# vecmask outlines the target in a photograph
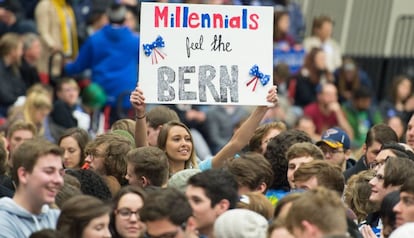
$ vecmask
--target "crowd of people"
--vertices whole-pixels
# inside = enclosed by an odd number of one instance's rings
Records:
[[[198,237],[207,238],[290,238],[341,238],[410,237],[414,229],[414,96],[411,78],[404,75],[396,75],[387,97],[379,98],[372,90],[372,81],[352,57],[344,57],[339,42],[331,37],[335,21],[328,15],[316,16],[312,23],[310,36],[305,36],[304,17],[297,2],[288,0],[224,1],[185,1],[200,4],[268,5],[274,7],[274,47],[276,54],[272,86],[263,98],[272,106],[249,107],[229,105],[146,105],[145,90],[138,85],[139,43],[138,2],[131,0],[111,1],[23,0],[0,0],[0,187],[0,237],[14,238],[29,237],[99,238],[103,237],[142,238],[158,237],[183,238]],[[283,62],[283,56],[296,55],[301,62]]]

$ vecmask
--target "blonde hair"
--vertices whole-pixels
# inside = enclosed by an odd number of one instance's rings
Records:
[[[237,208],[247,209],[255,212],[261,215],[268,220],[274,219],[273,218],[274,212],[274,208],[272,204],[262,193],[258,192],[250,192],[240,196],[240,200],[237,202],[236,207]]]
[[[23,112],[24,120],[37,126],[38,130],[38,135],[43,135],[44,131],[44,126],[43,128],[42,122],[36,122],[34,117],[33,116],[36,112],[37,111],[42,110],[46,110],[51,111],[53,106],[50,96],[47,93],[35,91],[33,92],[27,96],[26,100],[23,106]]]

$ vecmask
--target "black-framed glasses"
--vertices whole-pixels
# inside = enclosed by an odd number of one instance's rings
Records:
[[[369,169],[377,169],[381,167],[381,166],[385,164],[388,159],[392,158],[391,156],[387,156],[385,159],[379,162],[375,161],[369,164],[368,165]]]
[[[89,156],[91,160],[93,160],[97,157],[106,157],[106,153],[102,153],[95,151],[88,151],[87,153],[86,151],[86,156]]]
[[[152,235],[147,232],[144,233],[144,238],[175,238],[180,231],[181,229],[183,232],[186,228],[186,222],[184,222],[178,227],[177,227],[176,231],[167,232],[160,235],[154,236],[156,235]]]
[[[130,219],[133,213],[135,215],[137,219],[141,218],[139,216],[139,210],[133,211],[128,208],[119,208],[121,209],[116,209],[116,214],[117,214],[123,219]]]

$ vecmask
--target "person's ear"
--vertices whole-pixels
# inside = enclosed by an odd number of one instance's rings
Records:
[[[303,220],[301,223],[303,230],[303,231],[307,238],[308,237],[310,238],[315,237],[321,237],[321,233],[318,227],[306,220]]]
[[[215,205],[214,209],[216,210],[216,214],[219,215],[220,215],[226,211],[229,210],[230,206],[230,202],[226,199],[222,199],[220,202]]]
[[[139,180],[140,184],[141,182],[142,187],[146,187],[150,185],[150,182],[145,176],[141,176]]]
[[[267,184],[263,182],[257,187],[256,191],[261,192],[259,193],[264,193],[267,189]]]
[[[17,179],[19,180],[19,184],[27,184],[29,179],[28,177],[29,173],[28,172],[25,168],[21,167],[20,166],[17,170],[17,177],[18,177]]]
[[[187,219],[185,231],[187,234],[197,234],[197,225],[194,217],[192,216],[191,216]]]

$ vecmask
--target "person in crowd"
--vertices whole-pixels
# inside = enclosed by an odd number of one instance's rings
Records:
[[[223,213],[220,217],[218,217],[214,225],[214,238],[244,238],[253,237],[262,238],[266,238],[266,235],[268,227],[268,221],[264,217],[257,213],[253,211],[245,209],[233,209]]]
[[[383,144],[391,142],[399,142],[396,133],[388,126],[384,124],[378,124],[370,128],[367,134],[364,145],[362,147],[363,154],[354,166],[348,169],[344,173],[345,179],[348,180],[350,176],[359,173],[360,171],[367,170],[371,168],[375,167],[375,159],[380,151]]]
[[[294,47],[296,43],[294,38],[290,35],[289,30],[290,21],[289,14],[287,11],[280,11],[276,10],[274,14],[274,26],[273,28],[274,32],[273,37],[274,37],[273,41],[276,46],[275,47],[282,50],[289,50]]]
[[[88,132],[81,128],[73,127],[75,128],[70,128],[64,131],[63,135],[59,139],[57,144],[65,150],[63,158],[63,163],[65,168],[75,169],[83,166],[86,155],[85,152],[85,148],[88,143],[90,139]]]
[[[388,238],[392,232],[396,229],[396,215],[394,211],[393,212],[393,208],[399,201],[399,191],[395,191],[386,195],[383,200],[381,204],[380,211],[380,216],[382,223],[382,229],[380,235],[384,238]],[[364,238],[372,238],[370,237],[376,238],[377,236],[372,229],[371,230],[369,226],[363,226],[360,228],[362,234]]]
[[[140,219],[139,213],[143,206],[146,198],[146,193],[142,189],[135,186],[124,186],[113,199],[113,211],[111,214],[111,221],[110,226],[113,238],[139,238],[143,237],[146,229],[145,225]]]
[[[107,97],[106,105],[111,109],[109,113],[109,125],[119,119],[121,111],[126,114],[131,107],[131,105],[124,93],[133,91],[137,83],[137,77],[139,57],[139,36],[124,25],[127,10],[125,5],[118,4],[114,4],[108,9],[107,13],[110,23],[106,25],[86,40],[81,49],[78,56],[75,61],[68,63],[64,66],[64,73],[68,75],[78,74],[87,69],[92,71],[91,81],[96,83],[103,88]]]
[[[335,84],[337,87],[339,100],[341,104],[350,100],[352,96],[353,92],[363,86],[369,88],[373,88],[372,83],[366,72],[359,68],[354,59],[350,57],[344,57],[341,67],[336,70],[334,74],[335,76]]]
[[[391,234],[390,238],[398,238],[409,237],[413,234],[414,228],[413,221],[414,223],[414,211],[413,207],[414,201],[414,180],[412,176],[406,180],[400,189],[400,199],[398,203],[394,206],[393,210],[396,215],[396,225],[398,228]]]
[[[381,231],[381,225],[379,212],[379,208],[381,203],[386,195],[394,191],[398,191],[407,179],[414,176],[414,163],[412,160],[402,157],[388,157],[384,164],[380,165],[378,169],[374,178],[370,180],[369,184],[371,185],[371,194],[369,198],[370,201],[377,205],[377,208],[375,212],[368,214],[366,220],[366,224],[377,231]]]
[[[327,71],[325,58],[326,54],[322,49],[318,48],[314,48],[306,54],[303,65],[298,74],[293,76],[289,79],[288,88],[288,94],[294,105],[298,107],[304,107],[317,100],[317,89],[321,83],[332,82],[334,81],[333,75]]]
[[[316,132],[321,133],[326,130],[332,127],[339,127],[343,129],[346,133],[352,139],[354,135],[352,128],[347,120],[346,116],[340,105],[338,101],[337,94],[337,90],[335,85],[331,83],[321,84],[318,88],[317,97],[316,101],[308,105],[304,109],[304,114],[312,119],[316,127]]]
[[[302,116],[296,120],[294,127],[296,129],[305,132],[312,140],[315,143],[320,140],[321,136],[321,134],[318,134],[316,131],[316,126],[312,119],[313,118],[311,118],[307,116]]]
[[[397,116],[393,116],[384,121],[386,122],[385,123],[393,129],[397,135],[399,143],[400,142],[406,142],[406,127],[407,127],[406,123],[401,117]]]
[[[408,122],[405,135],[406,139],[406,143],[413,149],[414,149],[414,113],[410,118]]]
[[[369,201],[369,197],[371,193],[371,187],[369,182],[375,175],[375,170],[366,170],[360,172],[357,174],[351,176],[347,182],[344,192],[344,201],[346,205],[347,203],[348,208],[354,212],[356,216],[356,223],[359,224],[363,222],[366,218],[368,214],[374,212],[376,206],[371,202]]]
[[[51,121],[63,130],[68,129],[74,127],[80,127],[88,131],[90,124],[90,116],[84,112],[80,103],[80,89],[78,83],[72,78],[63,78],[57,82],[56,87],[56,92],[57,100],[54,101],[53,105],[53,109],[50,114]]]
[[[355,165],[356,162],[350,157],[352,153],[351,148],[351,144],[349,136],[345,132],[345,131],[338,127],[334,127],[329,129],[325,131],[321,138],[321,140],[316,143],[324,154],[327,161],[337,165],[344,171],[349,168]]]
[[[249,143],[248,147],[249,151],[256,152],[263,154],[266,152],[266,148],[269,141],[274,137],[287,129],[287,125],[282,122],[270,122],[262,125],[257,128],[254,133],[249,142]]]
[[[65,202],[62,208],[57,224],[56,229],[63,234],[64,237],[73,238],[96,238],[100,237],[105,238],[111,238],[111,234],[109,230],[110,216],[111,207],[109,206],[99,199],[89,195],[77,195]]]
[[[369,128],[376,124],[382,123],[383,119],[379,110],[372,103],[372,89],[362,86],[355,90],[352,95],[350,101],[346,102],[342,105],[342,109],[352,129],[354,137],[352,143],[352,148],[356,149],[360,148],[363,144],[365,140],[366,133],[368,132]]]
[[[95,172],[91,170],[87,169],[67,169],[65,173],[72,176],[76,178],[80,185],[80,189],[82,194],[94,196],[95,197],[106,202],[112,200],[112,195],[110,190],[104,178],[99,175]]]
[[[277,219],[276,219],[272,221],[268,228],[267,238],[294,238],[294,237],[286,228],[286,227],[283,222]]]
[[[377,172],[379,168],[385,163],[389,156],[390,157],[401,157],[406,158],[412,160],[414,160],[414,153],[410,149],[406,148],[403,144],[394,142],[388,142],[390,143],[386,143],[381,146],[380,151],[375,158],[374,162],[372,164],[372,169]]]
[[[300,142],[302,143],[297,143],[290,146],[286,153],[286,158],[288,161],[287,179],[289,183],[291,189],[295,188],[294,178],[294,174],[297,169],[301,166],[301,164],[310,162],[314,160],[324,160],[325,158],[323,152],[318,147],[313,144],[309,142]]]
[[[200,234],[209,237],[213,237],[214,228],[214,224],[217,218],[228,210],[235,208],[238,200],[238,195],[237,191],[238,187],[237,183],[232,174],[223,169],[213,169],[204,171],[193,176],[189,179],[186,194],[192,209],[192,214],[196,223],[196,227]]]
[[[127,179],[129,184],[143,188],[150,186],[163,187],[167,184],[169,172],[169,165],[167,156],[164,151],[156,147],[147,146],[133,149],[128,152],[126,156],[127,166],[127,170],[125,178]]]
[[[23,35],[22,39],[23,43],[23,53],[20,68],[19,66],[21,76],[23,80],[24,80],[26,84],[26,88],[29,88],[35,84],[42,82],[39,75],[36,65],[39,60],[41,56],[42,50],[41,41],[38,35],[33,33],[28,33]]]
[[[22,107],[14,107],[7,120],[10,122],[21,120],[31,123],[36,126],[37,131],[36,134],[54,142],[50,129],[49,119],[48,118],[53,107],[52,99],[50,94],[45,91],[33,91],[27,95],[27,97]]]
[[[238,192],[240,195],[248,192],[252,192],[256,191],[261,193],[265,193],[269,187],[273,182],[273,172],[270,164],[261,154],[253,152],[249,152],[240,155],[237,159],[230,160],[226,167],[230,173],[234,176],[238,184]]]
[[[333,19],[329,16],[325,15],[321,15],[314,18],[312,26],[312,36],[305,38],[303,44],[306,51],[310,52],[312,48],[317,47],[321,47],[326,54],[326,59],[327,70],[332,73],[341,66],[342,62],[342,51],[337,41],[332,38],[333,27],[334,25]]]
[[[278,135],[269,141],[268,145],[266,150],[265,157],[270,163],[272,167],[274,178],[273,182],[268,189],[266,195],[273,205],[276,205],[278,200],[284,197],[291,190],[287,177],[288,165],[288,161],[286,158],[286,153],[289,148],[293,145],[297,143],[303,142],[307,142],[312,143],[311,139],[305,132],[293,129],[282,132]]]
[[[189,178],[190,178],[196,174],[203,172],[199,169],[184,169],[186,170],[182,170],[176,173],[169,178],[168,181],[167,187],[171,187],[176,188],[185,193],[187,185]]]
[[[286,218],[286,225],[289,231],[297,238],[333,237],[342,238],[349,237],[347,233],[347,229],[346,210],[339,196],[336,192],[322,187],[316,188],[306,192],[293,202],[289,212]]]
[[[0,117],[5,118],[7,117],[9,108],[19,99],[17,98],[24,96],[26,93],[27,88],[25,83],[21,77],[19,73],[18,65],[20,64],[23,52],[23,44],[22,40],[20,36],[14,33],[8,33],[0,37],[0,84],[2,85],[0,88]]]
[[[66,173],[65,173],[63,177],[64,181],[64,185],[63,186],[56,195],[55,202],[52,206],[61,209],[64,203],[68,200],[74,196],[80,195],[83,194],[79,187],[81,187],[80,183],[77,179],[77,178],[73,176]]]
[[[388,95],[380,102],[379,107],[383,118],[386,119],[395,116],[401,117],[404,121],[408,121],[408,116],[411,111],[408,107],[407,103],[409,98],[413,94],[414,90],[411,79],[405,75],[396,75],[393,79],[391,84],[389,88]]]
[[[8,158],[8,154],[6,146],[6,142],[7,142],[4,136],[0,135],[0,198],[5,197],[13,197],[13,190],[9,189],[2,183],[6,181],[11,181],[11,177],[7,174],[8,170],[7,162]]]
[[[70,4],[67,0],[42,0],[36,5],[35,12],[35,17],[36,25],[42,41],[42,53],[41,58],[38,63],[39,72],[42,74],[54,73],[56,71],[60,71],[61,63],[59,63],[65,59],[58,59],[61,61],[56,65],[54,61],[50,62],[50,56],[58,51],[63,53],[64,57],[68,59],[74,59],[78,53],[78,43],[76,21],[72,6]],[[52,72],[49,72],[49,63],[53,63]]]
[[[85,151],[86,155],[85,162],[88,168],[94,170],[98,174],[102,176],[107,184],[113,196],[118,192],[121,186],[127,183],[125,176],[127,168],[126,155],[132,148],[132,142],[125,138],[112,132],[99,135],[92,141],[87,144]]]
[[[176,121],[172,121],[166,127],[166,124],[162,127],[157,139],[158,141],[157,145],[166,152],[169,158],[170,166],[170,172],[174,173],[184,169],[197,166],[194,157],[194,146],[193,139],[189,130],[184,124]],[[234,134],[228,143],[212,158],[206,159],[201,162],[199,166],[201,170],[213,168],[219,168],[223,166],[227,160],[243,149],[247,144],[264,115],[269,108],[266,106],[258,106],[251,114],[248,118]],[[137,147],[143,146],[147,146],[147,131],[145,119],[145,98],[141,89],[138,87],[131,93],[130,100],[136,111],[136,131],[135,138]],[[273,86],[268,92],[266,99],[268,103],[276,103],[278,100],[276,86]],[[172,149],[175,147],[180,148],[181,153],[177,153],[177,149]]]
[[[196,225],[191,206],[185,195],[178,190],[173,188],[166,188],[152,191],[144,202],[144,206],[140,209],[139,214],[142,222],[144,222],[147,228],[146,237],[164,237],[187,238],[194,238],[198,237],[196,230]],[[178,209],[170,209],[172,208],[180,208]]]
[[[19,3],[19,1],[9,0],[5,0],[0,3],[0,36],[10,32],[20,34],[31,33],[35,33],[37,32],[35,23],[33,21],[26,19],[22,16],[22,11],[25,9],[22,9],[22,4]]]
[[[13,154],[13,167],[11,173],[13,180],[16,185],[16,191],[13,198],[4,198],[0,199],[0,237],[9,238],[27,237],[32,233],[41,229],[48,228],[55,228],[59,213],[58,209],[52,209],[48,206],[55,202],[55,197],[60,189],[63,185],[63,175],[64,171],[62,163],[63,150],[56,145],[41,138],[36,138],[23,142]]]
[[[8,143],[9,147],[8,145],[9,158],[8,162],[10,169],[12,166],[13,158],[12,156],[15,150],[25,141],[33,138],[37,136],[37,129],[32,123],[23,121],[20,120],[13,123],[8,127],[6,136]]]

